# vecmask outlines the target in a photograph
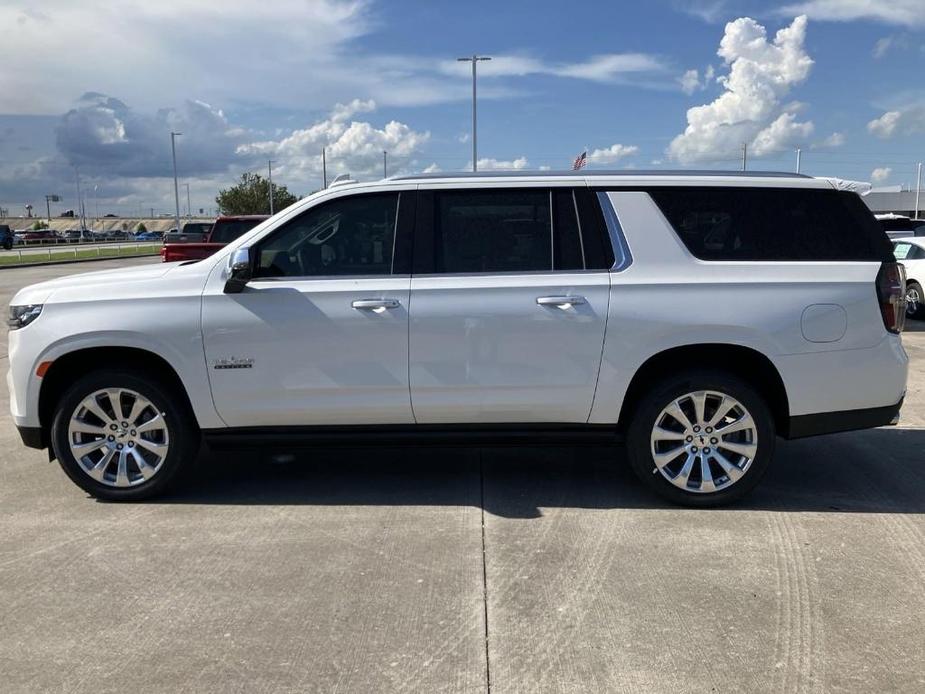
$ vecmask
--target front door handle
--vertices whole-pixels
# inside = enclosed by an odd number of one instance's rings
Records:
[[[575,296],[544,296],[536,298],[536,303],[541,306],[554,306],[565,309],[573,306],[586,304],[588,302],[584,296],[573,295]]]
[[[396,308],[400,306],[400,301],[397,299],[364,299],[362,300],[356,300],[352,302],[352,308],[360,310],[371,310],[375,311],[379,310],[392,309]]]

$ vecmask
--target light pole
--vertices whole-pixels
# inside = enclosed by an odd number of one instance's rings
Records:
[[[387,151],[383,150],[383,179],[387,178]]]
[[[273,195],[272,172],[272,166],[273,160],[268,160],[268,178],[269,200],[269,208],[271,217],[274,213]]]
[[[185,183],[187,198],[187,220],[191,219],[191,213],[190,192],[190,188],[189,183]]]
[[[47,216],[50,223],[51,218],[50,211],[50,202],[60,202],[60,197],[56,194],[45,194],[46,204],[46,208]]]
[[[914,218],[918,220],[919,214],[919,207],[921,186],[922,172],[923,165],[920,161],[917,166],[917,181],[915,203],[915,214]]]
[[[175,195],[175,213],[176,231],[180,232],[180,224],[179,199],[176,158],[175,145],[175,137],[182,135],[182,133],[170,131],[172,155]]]
[[[77,200],[78,206],[77,210],[78,218],[78,223],[82,231],[86,227],[81,204],[81,195],[79,173],[79,168],[75,164],[75,175],[77,195]]]
[[[477,63],[480,61],[490,61],[491,57],[474,54],[469,57],[461,57],[456,59],[460,62],[471,62],[472,70],[472,168],[473,172],[477,172],[477,70]]]
[[[801,173],[801,148],[796,148],[796,173]]]

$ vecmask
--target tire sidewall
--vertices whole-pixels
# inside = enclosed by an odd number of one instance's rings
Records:
[[[55,455],[64,471],[73,482],[96,498],[114,501],[129,501],[145,499],[163,493],[176,482],[182,471],[191,467],[196,451],[196,431],[191,422],[191,415],[182,399],[168,389],[134,372],[121,370],[93,372],[78,380],[63,394],[56,408],[51,429],[51,444]],[[90,477],[71,453],[68,441],[68,428],[70,419],[82,400],[91,393],[106,388],[121,388],[135,391],[149,400],[164,416],[170,440],[170,449],[161,467],[151,479],[134,486],[121,488],[105,485]]]
[[[738,377],[717,371],[692,371],[658,383],[642,398],[629,426],[627,440],[627,453],[633,470],[646,486],[671,502],[687,506],[708,507],[729,504],[745,496],[758,484],[765,473],[773,456],[776,435],[772,416],[766,403],[753,386]],[[758,443],[757,453],[745,475],[739,480],[725,489],[712,493],[687,492],[675,486],[657,470],[651,454],[650,437],[656,418],[672,400],[688,393],[700,390],[709,390],[723,393],[736,399],[748,410],[756,424]]]

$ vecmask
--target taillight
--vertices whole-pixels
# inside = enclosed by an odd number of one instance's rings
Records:
[[[898,334],[903,330],[906,312],[906,282],[905,269],[900,263],[890,262],[883,262],[876,278],[876,289],[882,317],[886,329],[890,332]]]

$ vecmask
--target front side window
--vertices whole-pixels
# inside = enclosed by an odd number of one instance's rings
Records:
[[[312,208],[276,231],[257,248],[256,277],[281,277],[387,275],[392,273],[392,260],[398,205],[398,193],[388,193],[342,197]]]

